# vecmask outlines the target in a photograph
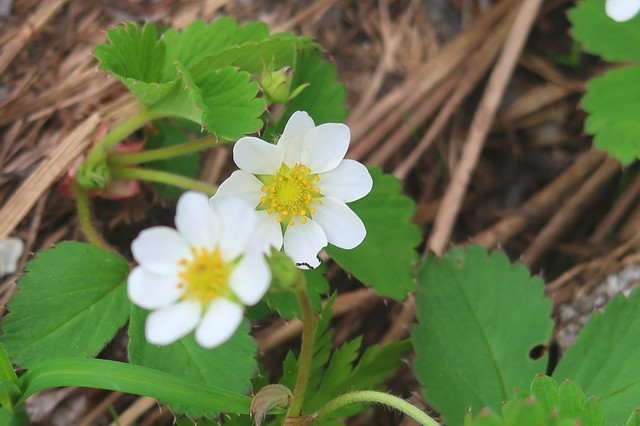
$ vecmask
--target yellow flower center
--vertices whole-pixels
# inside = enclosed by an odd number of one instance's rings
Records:
[[[307,218],[317,211],[312,207],[312,203],[321,204],[320,195],[320,188],[314,186],[320,179],[318,175],[312,174],[310,168],[301,164],[296,164],[291,168],[283,164],[276,174],[272,175],[264,180],[265,184],[260,188],[265,195],[261,199],[260,207],[270,214],[274,214],[278,222],[293,226],[295,217],[299,217],[302,223],[306,223]]]
[[[223,260],[218,249],[210,251],[205,248],[192,248],[193,259],[189,260],[183,259],[179,261],[183,269],[179,274],[180,281],[179,286],[185,286],[185,291],[183,295],[183,299],[196,300],[200,302],[203,306],[207,306],[214,299],[226,295],[229,291],[229,277],[231,270],[230,266]]]

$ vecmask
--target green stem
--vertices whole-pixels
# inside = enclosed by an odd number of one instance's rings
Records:
[[[375,391],[366,390],[362,391],[357,391],[341,395],[324,405],[314,416],[313,423],[317,424],[332,412],[337,410],[347,405],[357,403],[375,403],[382,404],[402,412],[415,420],[420,424],[424,426],[440,426],[437,422],[418,408],[404,400],[395,396],[386,393]]]
[[[298,372],[292,398],[287,417],[296,417],[301,415],[302,407],[309,379],[313,353],[313,344],[316,320],[305,285],[301,286],[294,286],[294,291],[298,299],[301,308],[303,325],[302,338]],[[300,272],[300,276],[305,277]]]
[[[85,164],[93,165],[102,162],[106,157],[108,151],[132,133],[140,128],[153,119],[160,118],[160,115],[151,113],[143,109],[139,113],[126,119],[115,127],[96,144],[85,160]]]
[[[105,241],[103,237],[95,228],[92,223],[91,214],[90,202],[87,191],[79,186],[75,181],[72,185],[72,189],[76,200],[76,208],[79,220],[80,227],[85,236],[90,243],[96,246],[109,251],[113,250],[109,244]]]
[[[220,141],[214,134],[200,139],[179,144],[162,148],[133,153],[113,153],[109,155],[107,160],[109,165],[118,166],[134,165],[159,160],[167,159],[185,155],[203,150],[207,148],[212,147],[220,143]]]
[[[217,187],[204,182],[167,172],[157,170],[141,168],[117,167],[110,169],[112,179],[123,180],[139,180],[167,184],[181,188],[203,192],[209,195],[213,195],[216,191]]]

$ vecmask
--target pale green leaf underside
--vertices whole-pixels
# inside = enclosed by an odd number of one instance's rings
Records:
[[[196,343],[192,333],[170,345],[164,346],[149,345],[144,336],[144,327],[147,311],[133,306],[129,328],[130,340],[128,350],[130,362],[183,377],[191,380],[195,383],[213,386],[228,391],[242,394],[248,392],[250,387],[250,380],[255,374],[257,370],[256,362],[254,357],[257,349],[257,345],[252,337],[248,335],[248,322],[244,322],[234,336],[222,345],[212,349],[204,349]],[[193,417],[213,416],[217,413],[198,408],[181,405],[171,405],[172,409],[177,412],[186,414]]]
[[[612,299],[607,306],[604,314],[597,313],[592,316],[579,335],[575,344],[565,353],[553,374],[557,382],[568,378],[577,382],[582,388],[586,396],[594,396],[600,400],[605,411],[607,424],[622,425],[629,417],[630,412],[640,406],[640,291],[636,289],[629,298],[619,295]]]
[[[10,313],[3,320],[1,341],[12,359],[23,367],[28,367],[39,361],[67,357],[89,357],[97,355],[128,318],[130,304],[127,297],[125,281],[129,270],[127,262],[119,256],[88,244],[76,242],[63,242],[51,249],[39,253],[26,267],[27,273],[19,280],[19,290],[10,301],[8,307]]]
[[[367,196],[348,205],[360,217],[366,226],[367,234],[362,244],[351,250],[344,250],[331,245],[326,249],[330,256],[347,271],[381,295],[401,300],[414,289],[413,270],[418,257],[415,247],[419,244],[421,237],[419,229],[411,222],[415,209],[414,202],[400,193],[400,183],[395,177],[383,174],[378,167],[369,169],[373,179],[373,189]]]
[[[609,61],[640,61],[640,14],[625,22],[617,22],[608,17],[605,12],[605,0],[582,0],[569,12],[569,18],[572,24],[571,32],[574,38],[581,43],[585,49],[591,53],[599,55]]]
[[[591,79],[587,86],[587,91],[582,101],[583,107],[589,114],[585,123],[585,130],[595,136],[594,143],[597,147],[616,157],[623,163],[628,164],[640,157],[640,66],[637,65],[608,71],[605,75]],[[635,45],[640,47],[640,41]]]
[[[534,376],[545,372],[547,355],[535,360],[528,358],[529,351],[537,345],[546,345],[550,338],[553,324],[550,318],[551,302],[543,297],[543,282],[538,278],[532,277],[523,265],[510,263],[504,254],[497,252],[488,254],[477,245],[464,248],[455,248],[441,258],[429,257],[419,271],[416,297],[418,324],[412,328],[412,338],[416,355],[413,364],[416,376],[423,387],[423,393],[427,402],[441,413],[447,424],[460,425],[468,408],[476,412],[487,406],[498,413],[502,401],[508,400],[516,387],[527,388]]]

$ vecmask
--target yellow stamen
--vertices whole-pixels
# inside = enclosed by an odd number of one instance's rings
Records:
[[[194,300],[200,302],[203,306],[207,306],[214,299],[229,293],[229,277],[231,270],[230,266],[223,260],[218,249],[211,251],[205,248],[191,248],[193,257],[190,261],[182,258],[179,263],[182,268],[178,275],[180,281],[179,286],[185,287],[185,291],[182,297],[185,300]]]

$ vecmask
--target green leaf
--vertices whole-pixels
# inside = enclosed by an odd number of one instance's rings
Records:
[[[571,35],[577,40],[582,43],[584,48],[591,53],[599,55],[609,61],[640,61],[640,55],[640,24],[640,15],[626,22],[617,22],[608,17],[605,12],[605,0],[582,0],[568,14],[572,25]]]
[[[640,426],[640,409],[636,409],[631,415],[628,419],[625,426]]]
[[[254,375],[257,369],[256,362],[254,358],[257,346],[253,338],[248,335],[248,322],[244,322],[239,329],[227,342],[213,349],[205,349],[197,344],[192,333],[170,345],[164,346],[151,345],[146,340],[144,334],[144,326],[147,315],[147,311],[133,306],[129,328],[130,341],[128,349],[130,362],[179,376],[196,384],[213,386],[230,392],[242,394],[247,392],[250,388],[250,380]],[[184,413],[193,418],[215,416],[217,412],[186,404],[171,404],[171,409],[179,413]]]
[[[499,252],[488,253],[478,245],[455,249],[440,258],[430,256],[419,270],[416,297],[418,324],[411,330],[416,355],[413,363],[416,376],[423,387],[423,393],[427,402],[441,413],[447,424],[461,424],[468,408],[478,411],[485,406],[499,412],[501,402],[509,399],[514,389],[528,386],[532,377],[545,371],[547,356],[534,360],[529,357],[529,351],[537,345],[545,344],[550,340],[553,323],[550,318],[551,302],[543,297],[543,283],[539,278],[530,276],[528,270],[522,264],[511,264],[505,255]]]
[[[302,318],[299,304],[295,294],[291,291],[286,290],[284,291],[269,291],[264,299],[271,309],[276,310],[283,319]],[[324,275],[325,268],[322,264],[321,267],[314,270],[302,271],[307,281],[307,289],[314,312],[320,311],[322,304],[322,299],[321,295],[326,293],[329,289],[329,286]]]
[[[97,355],[104,346],[127,320],[130,306],[126,293],[126,279],[129,269],[127,262],[119,256],[89,244],[74,242],[62,242],[53,248],[40,253],[25,266],[27,273],[19,280],[19,290],[10,301],[8,307],[10,312],[2,323],[3,335],[0,339],[13,360],[23,367],[29,367],[39,361],[65,357],[91,357]]]
[[[420,242],[421,236],[420,230],[411,222],[416,206],[412,200],[401,194],[400,183],[395,177],[383,174],[379,168],[375,167],[369,169],[373,179],[373,190],[365,197],[348,205],[361,218],[367,228],[367,234],[363,243],[354,249],[346,250],[330,245],[326,250],[334,260],[363,283],[372,287],[378,294],[401,300],[405,298],[408,292],[413,291],[415,286],[413,276],[414,265],[418,258],[415,248]]]
[[[595,136],[593,144],[619,159],[622,163],[627,164],[640,157],[640,106],[640,85],[637,84],[640,79],[640,66],[633,66],[609,71],[606,75],[594,78],[589,81],[586,94],[582,101],[583,107],[589,114],[585,123],[585,130]]]
[[[171,374],[140,366],[107,360],[72,358],[46,361],[35,364],[19,379],[23,390],[22,402],[35,393],[48,388],[64,386],[74,386],[95,388],[148,396],[173,405],[189,405],[201,411],[210,411],[248,414],[251,398],[222,388],[195,382],[179,373]]]
[[[282,116],[277,122],[270,124],[264,133],[266,140],[275,141],[282,133],[287,122],[293,113],[297,111],[306,111],[313,119],[316,125],[331,122],[342,122],[346,118],[347,112],[344,104],[346,99],[346,90],[343,84],[338,81],[336,67],[329,62],[323,61],[321,53],[316,50],[308,50],[299,53],[293,70],[294,76],[291,88],[296,88],[304,84],[309,84],[306,88],[288,104]]]
[[[640,327],[640,290],[636,289],[627,299],[621,295],[614,297],[609,303],[604,314],[597,313],[592,316],[580,333],[575,344],[566,351],[552,376],[557,380],[571,379],[579,384],[587,397],[592,395],[600,400],[608,423],[613,425],[622,424],[627,420],[630,412],[637,407],[640,400]]]
[[[169,123],[161,121],[155,121],[152,126],[153,129],[146,133],[145,149],[156,149],[181,144],[191,139],[184,128],[180,128],[176,123]],[[156,170],[160,170],[195,179],[197,177],[200,167],[199,156],[197,152],[169,159],[156,161],[148,163],[149,167]],[[164,198],[174,199],[178,197],[182,194],[183,190],[170,185],[158,184],[155,186]]]

